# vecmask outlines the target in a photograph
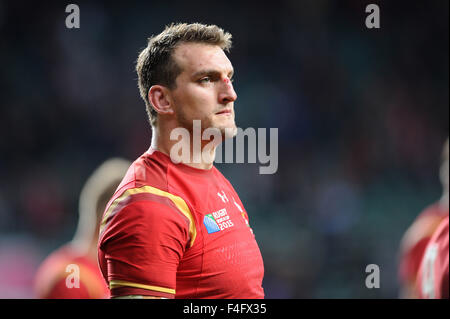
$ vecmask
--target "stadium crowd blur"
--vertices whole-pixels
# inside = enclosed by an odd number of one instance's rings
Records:
[[[240,128],[279,128],[278,172],[273,175],[258,175],[259,164],[220,164],[216,165],[232,183],[245,205],[265,262],[265,278],[263,284],[267,298],[397,298],[399,291],[397,276],[399,242],[404,232],[423,208],[440,198],[439,167],[442,146],[448,135],[449,85],[448,1],[371,1],[380,5],[381,29],[367,29],[365,7],[370,1],[303,1],[252,2],[232,1],[212,2],[202,1],[156,2],[148,1],[78,2],[81,14],[81,29],[66,29],[65,3],[0,1],[0,233],[0,298],[33,298],[32,281],[40,262],[53,250],[71,239],[77,224],[79,195],[83,184],[93,170],[107,158],[117,156],[133,160],[147,150],[152,136],[144,105],[140,99],[134,69],[137,54],[146,44],[146,38],[159,32],[170,22],[200,22],[219,25],[233,34],[233,47],[229,56],[235,68],[236,120]],[[378,264],[381,276],[380,289],[367,289],[365,284],[367,264]]]

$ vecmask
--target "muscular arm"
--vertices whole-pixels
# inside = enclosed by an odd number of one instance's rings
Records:
[[[188,220],[171,206],[165,202],[150,201],[142,196],[124,206],[112,220],[100,240],[100,249],[99,258],[104,276],[108,282],[112,297],[142,298],[147,296],[155,298],[175,298],[176,276],[178,264],[190,237]]]

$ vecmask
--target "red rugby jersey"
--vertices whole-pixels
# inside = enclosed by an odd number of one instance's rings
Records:
[[[214,166],[209,170],[198,169],[182,164],[174,164],[166,154],[150,149],[134,162],[106,207],[100,230],[99,247],[99,262],[102,273],[109,285],[112,297],[128,295],[149,295],[173,298],[264,298],[262,283],[264,271],[262,258],[252,230],[249,225],[247,212],[235,191],[226,178]]]
[[[405,285],[409,285],[414,291],[414,296],[409,296],[414,298],[418,297],[418,293],[416,290],[416,281],[418,270],[424,254],[425,249],[431,237],[444,218],[448,216],[448,207],[446,207],[439,202],[436,202],[425,209],[414,221],[405,234],[402,240],[402,244],[400,249],[399,270],[399,277],[401,282]]]
[[[449,217],[442,221],[442,222],[430,240],[425,252],[418,274],[417,286],[420,298],[435,299],[449,298]]]
[[[98,264],[96,260],[80,253],[69,244],[66,244],[48,256],[43,262],[39,268],[35,276],[34,289],[36,298],[49,299],[102,299],[109,298],[109,292],[101,273],[98,268]],[[70,275],[75,275],[78,277],[78,285],[67,285],[66,281]],[[77,275],[74,268],[68,268],[69,265],[77,267]]]

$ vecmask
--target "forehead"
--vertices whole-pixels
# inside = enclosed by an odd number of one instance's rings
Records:
[[[201,43],[183,43],[176,47],[173,57],[182,70],[187,73],[194,73],[206,69],[211,69],[227,73],[233,70],[232,64],[224,52],[219,46]]]

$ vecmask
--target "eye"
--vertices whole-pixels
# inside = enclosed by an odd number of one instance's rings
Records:
[[[200,83],[207,83],[211,82],[211,78],[207,76],[208,77],[204,77],[199,80]]]

